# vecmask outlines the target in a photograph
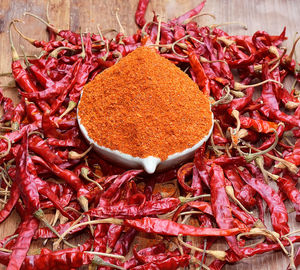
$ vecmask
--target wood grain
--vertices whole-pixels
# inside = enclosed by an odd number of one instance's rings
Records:
[[[258,30],[264,30],[272,34],[279,34],[286,25],[289,39],[285,46],[290,48],[294,34],[299,30],[299,22],[300,6],[298,0],[251,0],[208,0],[203,12],[208,12],[216,15],[216,20],[206,16],[195,19],[202,25],[217,24],[227,22],[239,22],[247,25],[249,30],[245,30],[237,24],[221,27],[231,34],[252,34]],[[119,30],[115,15],[117,10],[123,26],[128,34],[134,33],[136,29],[134,21],[134,14],[138,0],[49,0],[49,15],[51,22],[60,29],[69,28],[78,32],[80,27],[85,31],[97,32],[97,23],[103,30],[112,28]],[[47,38],[44,25],[32,18],[23,16],[24,11],[32,12],[46,19],[47,0],[0,0],[0,73],[10,72],[11,57],[7,33],[9,22],[15,18],[20,18],[26,23],[19,26],[23,33],[34,39],[43,39]],[[287,258],[278,252],[246,259],[236,265],[224,267],[227,269],[237,269],[244,270],[248,269],[275,270],[287,269]],[[162,15],[165,20],[178,16],[198,4],[200,0],[151,0],[149,6],[146,18],[150,21],[153,10]],[[18,217],[14,212],[9,219],[0,225],[0,239],[13,233],[19,222]],[[38,54],[38,51],[14,33],[14,41],[18,50],[21,54],[20,45],[24,46],[27,54]],[[290,220],[291,230],[299,229],[299,224],[294,223],[294,215],[290,214]],[[0,77],[0,85],[10,83],[12,79],[8,77]],[[5,94],[17,100],[16,91],[5,90]],[[40,242],[33,247],[39,247]]]

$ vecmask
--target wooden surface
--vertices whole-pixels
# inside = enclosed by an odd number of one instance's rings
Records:
[[[231,21],[241,22],[248,26],[248,30],[244,30],[238,25],[225,26],[221,28],[232,34],[252,34],[257,30],[264,30],[272,34],[280,34],[284,26],[287,26],[287,35],[290,40],[286,45],[289,49],[296,30],[299,31],[300,0],[250,0],[208,0],[203,12],[210,12],[216,16],[216,20],[206,16],[196,19],[200,24],[205,25],[216,24]],[[136,29],[134,21],[134,14],[138,0],[49,0],[50,7],[49,12],[51,23],[61,29],[69,28],[78,32],[80,26],[84,30],[97,32],[97,23],[103,29],[115,28],[119,30],[115,15],[117,8],[122,23],[128,34],[132,34]],[[31,18],[22,16],[26,10],[45,18],[47,1],[31,0],[0,0],[0,73],[10,72],[11,57],[7,33],[9,21],[18,17],[26,22],[21,28],[23,33],[35,39],[47,38],[44,25]],[[270,254],[257,256],[243,261],[233,266],[226,266],[225,269],[237,269],[241,270],[252,269],[265,270],[269,269],[276,270],[287,269],[287,258],[278,252]],[[151,18],[153,10],[162,15],[165,20],[181,14],[198,4],[201,0],[151,0],[147,13],[147,19]],[[0,239],[13,233],[19,221],[17,215],[13,214],[7,221],[0,225]],[[19,45],[23,45],[28,54],[34,54],[39,52],[14,33],[14,39],[18,51],[21,52]],[[290,222],[291,230],[299,229],[299,224],[294,223],[294,216],[292,212]],[[0,76],[0,85],[10,83],[11,79]],[[16,96],[14,91],[6,90],[4,94]]]

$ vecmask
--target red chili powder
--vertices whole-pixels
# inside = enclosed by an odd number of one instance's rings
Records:
[[[116,64],[96,76],[94,80],[86,85],[78,108],[79,116],[90,137],[99,145],[137,157],[155,156],[164,160],[170,155],[191,147],[200,141],[210,130],[212,123],[212,115],[208,98],[199,89],[190,77],[168,60],[162,57],[152,49],[145,47],[140,47],[122,59]]]

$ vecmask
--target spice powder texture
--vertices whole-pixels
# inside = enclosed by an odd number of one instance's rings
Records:
[[[190,77],[168,60],[162,57],[151,48],[140,47],[122,59],[118,63],[99,74],[85,86],[78,109],[78,113],[81,123],[86,129],[89,136],[99,145],[137,157],[155,156],[165,160],[170,155],[191,147],[200,141],[210,130],[212,123],[212,115],[208,98],[199,89]]]

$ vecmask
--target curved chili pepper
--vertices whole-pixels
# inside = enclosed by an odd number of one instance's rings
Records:
[[[195,74],[197,82],[204,94],[209,95],[210,93],[210,82],[206,75],[206,74],[194,50],[189,47],[188,46],[189,49],[188,54],[191,67]]]
[[[179,25],[183,23],[188,19],[200,13],[204,6],[206,2],[206,0],[204,0],[198,5],[194,8],[190,10],[184,14],[170,21],[170,24],[179,24]]]
[[[137,25],[141,28],[145,25],[146,21],[145,20],[145,15],[146,11],[149,1],[150,0],[139,0],[135,15],[135,20]]]
[[[29,149],[31,150],[45,159],[49,162],[57,164],[62,164],[63,162],[61,158],[49,148],[48,144],[39,136],[35,135],[29,138]]]
[[[289,199],[293,204],[295,208],[296,212],[296,221],[300,222],[300,193],[298,189],[296,187],[296,183],[293,182],[292,179],[286,176],[284,177],[279,177],[277,181],[277,183],[280,189],[281,190],[286,194]]]
[[[239,173],[245,182],[258,192],[261,196],[266,202],[268,206],[271,215],[271,219],[274,230],[281,235],[287,234],[289,232],[288,217],[287,211],[285,206],[276,192],[268,185],[263,182],[264,181],[253,177],[245,168],[243,171],[239,170]]]
[[[18,200],[20,196],[20,190],[17,181],[14,181],[10,190],[10,196],[8,200],[3,209],[1,209],[0,214],[0,223],[2,223],[11,213]]]
[[[193,163],[188,163],[179,168],[178,173],[177,171],[177,176],[178,182],[183,189],[188,192],[193,192],[194,190],[189,186],[185,183],[185,178],[190,175],[192,174],[194,165]]]

